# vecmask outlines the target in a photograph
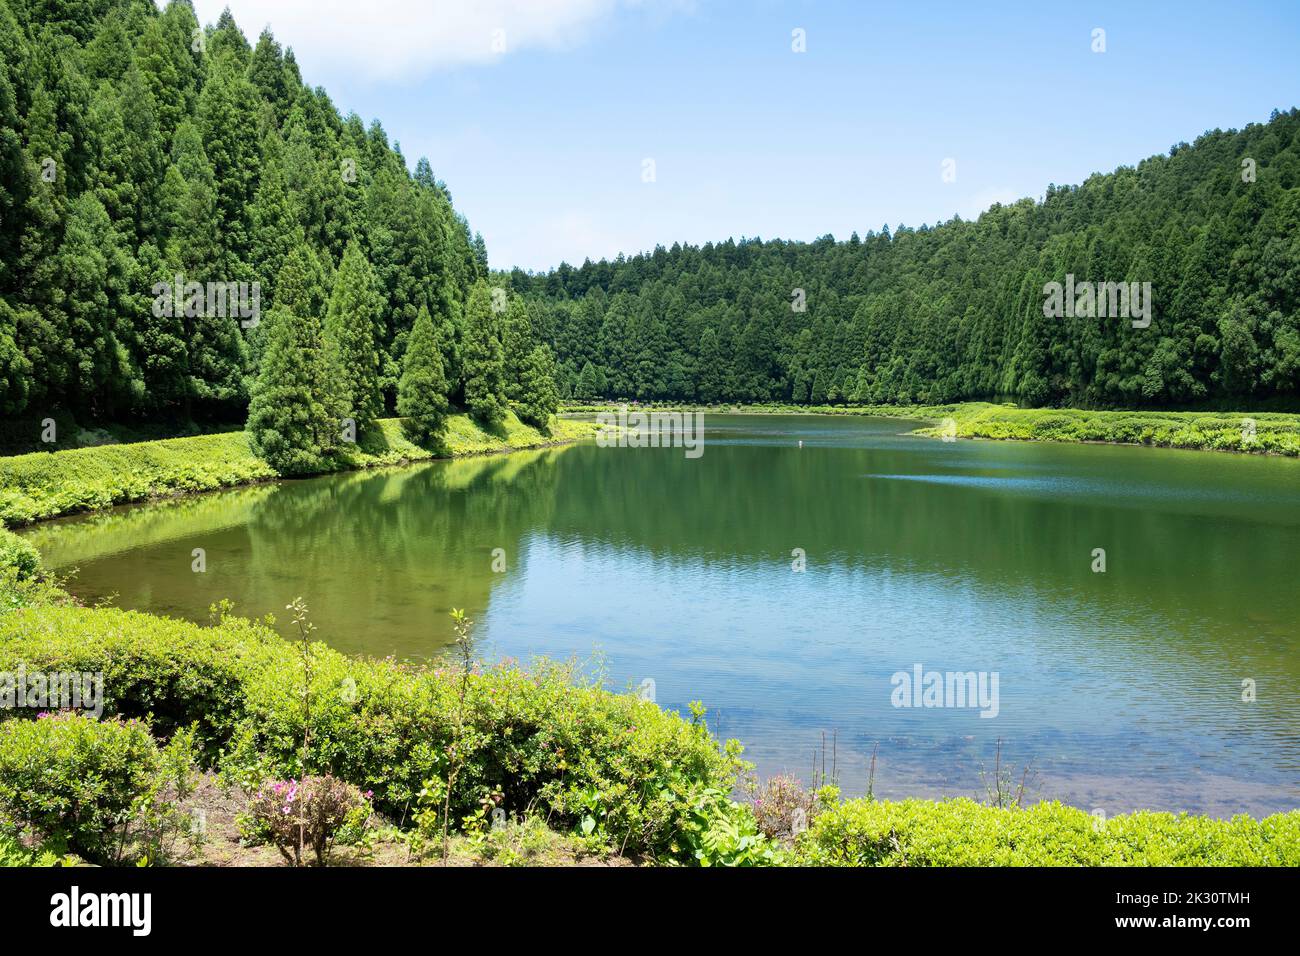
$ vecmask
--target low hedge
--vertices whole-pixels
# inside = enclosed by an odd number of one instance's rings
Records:
[[[1146,811],[1116,816],[1104,821],[1083,810],[1047,801],[1024,809],[999,809],[964,799],[937,801],[913,800],[897,802],[847,801],[822,812],[797,846],[800,862],[811,865],[855,866],[1300,866],[1300,810],[1259,820],[1244,815],[1228,820]]]
[[[458,709],[459,672],[350,658],[321,644],[311,645],[311,749],[306,768],[301,765],[303,664],[298,646],[284,641],[267,626],[233,618],[210,627],[118,610],[67,606],[26,608],[0,615],[0,672],[18,668],[104,673],[104,715],[149,719],[161,736],[194,722],[209,760],[246,781],[330,773],[373,793],[376,807],[409,824],[429,780],[445,779]],[[715,743],[700,719],[688,720],[637,698],[576,684],[568,668],[542,663],[527,672],[507,665],[470,675],[459,747],[465,758],[452,799],[453,821],[482,811],[486,799],[514,814],[530,809],[632,852],[670,858],[689,855],[695,848],[674,843],[701,791],[730,790],[739,766],[736,754]]]
[[[0,616],[0,672],[15,672],[20,663],[29,671],[103,673],[104,715],[151,719],[154,732],[167,738],[178,729],[196,724],[201,747],[212,761],[245,714],[245,681],[258,667],[273,669],[290,665],[289,646],[273,631],[242,619],[230,618],[217,627],[204,627],[171,619],[115,609],[92,609],[71,605],[24,608]]]

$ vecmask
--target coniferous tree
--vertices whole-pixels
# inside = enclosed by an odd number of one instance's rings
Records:
[[[278,307],[295,316],[295,329],[303,360],[309,371],[314,443],[326,454],[337,447],[340,430],[337,425],[338,419],[345,417],[339,392],[342,376],[334,364],[335,356],[327,347],[321,316],[327,311],[327,301],[324,290],[328,280],[319,262],[301,242],[288,255],[276,281]]]
[[[313,364],[300,343],[309,336],[300,318],[282,308],[274,310],[263,318],[268,330],[262,365],[252,391],[247,427],[251,449],[282,475],[308,474],[321,469],[324,459],[316,437],[325,424],[320,417],[321,410],[313,395]]]
[[[580,372],[574,388],[574,397],[580,400],[593,401],[602,397],[604,391],[600,378],[600,374],[593,362],[587,361]]]
[[[471,292],[466,307],[465,328],[462,351],[462,367],[466,408],[485,425],[495,426],[504,418],[507,408],[504,378],[504,356],[499,329],[500,321],[493,309],[490,291],[485,281],[478,281]]]
[[[331,374],[338,376],[338,399],[342,417],[353,419],[359,434],[383,413],[379,382],[379,354],[376,343],[376,329],[381,319],[382,303],[374,273],[359,243],[354,241],[348,245],[335,278],[325,323],[327,361]]]
[[[559,396],[555,382],[556,368],[553,356],[548,346],[542,344],[534,348],[529,354],[522,367],[518,403],[520,419],[549,435],[551,418],[559,409]]]
[[[511,297],[502,324],[502,345],[505,363],[505,385],[507,397],[513,401],[521,400],[524,368],[531,356],[533,335],[527,309],[522,298],[516,295]]]
[[[415,441],[424,442],[437,439],[443,431],[448,411],[447,384],[443,368],[442,350],[438,331],[427,309],[421,308],[407,341],[398,390],[397,413],[404,418],[403,428]]]

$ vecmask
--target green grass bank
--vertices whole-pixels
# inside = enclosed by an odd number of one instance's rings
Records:
[[[638,409],[692,408],[714,413],[751,414],[865,415],[928,422],[913,433],[929,437],[1004,440],[1126,444],[1183,449],[1300,456],[1300,414],[1271,412],[1182,412],[1020,408],[1013,405],[978,402],[919,406],[841,405],[810,406],[782,404],[692,406],[673,403],[639,403]],[[619,403],[569,403],[563,408],[566,413],[597,413],[615,410]]]
[[[11,527],[58,516],[105,508],[114,505],[226,488],[279,478],[275,470],[251,452],[246,432],[240,431],[126,444],[104,445],[0,458],[0,521]],[[591,435],[595,425],[556,418],[550,435],[522,423],[510,412],[500,430],[486,431],[465,414],[451,416],[441,442],[436,446],[417,445],[405,438],[400,419],[382,419],[353,446],[347,446],[333,457],[329,471],[351,470],[434,459],[498,453],[572,441]]]

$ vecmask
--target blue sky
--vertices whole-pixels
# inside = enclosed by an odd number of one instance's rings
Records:
[[[1041,195],[1049,182],[1073,183],[1193,139],[1207,129],[1239,127],[1300,103],[1300,1],[1210,2],[875,2],[871,0],[388,0],[227,0],[238,22],[252,40],[268,22],[282,43],[293,47],[308,82],[325,86],[341,110],[379,119],[411,163],[425,154],[487,246],[493,267],[539,269],[686,242],[748,237],[806,239],[974,215],[994,201]],[[226,0],[195,0],[201,20],[213,22]],[[791,51],[795,28],[806,30],[806,53]],[[1105,29],[1105,53],[1092,52],[1094,28]],[[643,183],[643,160],[654,159],[656,182]],[[955,160],[955,181],[942,179],[943,160]]]

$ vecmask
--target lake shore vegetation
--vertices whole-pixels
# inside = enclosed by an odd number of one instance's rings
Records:
[[[240,845],[280,847],[242,862],[324,861],[336,851],[355,864],[452,862],[443,833],[455,834],[456,860],[471,863],[616,861],[652,865],[983,865],[1279,866],[1300,864],[1300,810],[1259,820],[1142,812],[1106,819],[1057,803],[845,799],[824,779],[817,789],[754,783],[739,742],[712,735],[701,703],[683,717],[633,693],[607,690],[568,663],[465,660],[423,664],[350,657],[315,639],[309,625],[293,643],[278,635],[271,620],[248,621],[217,605],[206,625],[107,607],[81,607],[24,554],[0,547],[0,671],[102,674],[101,714],[0,709],[0,860],[10,865],[180,863],[203,855],[203,835],[190,827],[197,793],[208,807],[227,807]],[[278,806],[303,815],[296,854],[293,831],[271,826]],[[286,609],[299,626],[308,612],[296,601]]]

